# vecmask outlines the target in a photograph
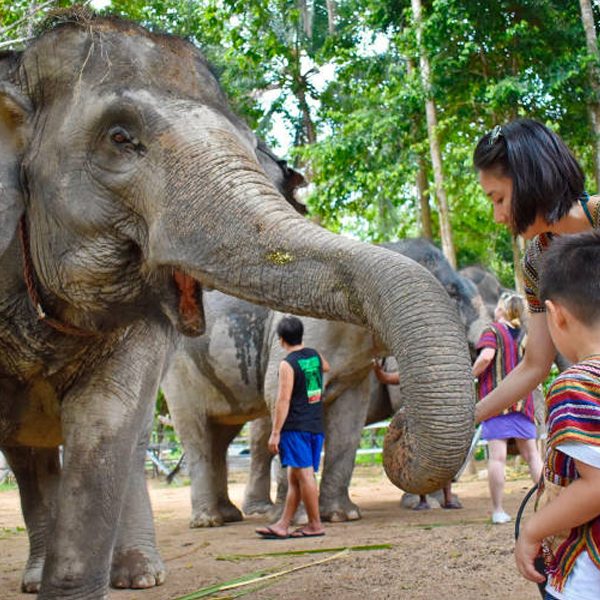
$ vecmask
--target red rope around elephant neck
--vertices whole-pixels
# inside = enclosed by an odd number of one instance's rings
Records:
[[[48,316],[42,307],[40,298],[35,285],[33,265],[31,259],[28,233],[25,214],[20,218],[19,233],[23,256],[23,270],[24,278],[29,298],[38,315],[38,320],[42,321],[59,332],[69,335],[81,337],[95,337],[99,333],[82,329],[70,324],[56,320]]]

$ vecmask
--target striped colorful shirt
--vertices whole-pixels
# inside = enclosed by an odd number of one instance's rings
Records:
[[[578,364],[572,366],[561,374],[552,385],[547,396],[548,417],[547,421],[548,431],[547,446],[543,480],[539,491],[536,505],[537,509],[551,501],[557,496],[561,489],[567,486],[579,477],[574,459],[557,449],[559,445],[573,442],[600,447],[600,356],[593,356]],[[593,520],[580,526],[545,539],[542,545],[544,558],[551,583],[558,591],[562,590],[578,556],[585,550],[597,568],[600,569],[600,515]]]
[[[530,313],[536,313],[545,312],[545,305],[540,301],[539,294],[539,276],[542,256],[556,235],[557,234],[543,233],[533,238],[529,244],[522,262],[523,277],[525,294]],[[594,229],[600,229],[600,198],[596,197],[590,199],[587,205],[591,216]]]
[[[476,346],[477,350],[481,350],[485,348],[492,348],[496,351],[493,360],[488,366],[478,377],[478,391],[479,399],[483,398],[499,385],[500,381],[516,367],[522,356],[523,350],[522,338],[519,330],[513,330],[517,336],[513,336],[509,327],[502,322],[494,322],[484,330]],[[514,412],[521,412],[534,423],[534,401],[533,396],[531,392],[526,398],[521,400],[510,407],[504,410],[502,414],[508,414]]]

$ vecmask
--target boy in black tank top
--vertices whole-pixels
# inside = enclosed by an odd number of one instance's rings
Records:
[[[320,519],[318,495],[315,473],[318,469],[324,438],[323,409],[322,397],[323,389],[323,372],[329,371],[329,364],[315,349],[303,347],[303,324],[299,318],[291,316],[282,318],[276,330],[282,346],[288,353],[285,359],[280,363],[278,396],[272,417],[272,431],[268,442],[270,451],[275,454],[279,453],[282,466],[287,467],[288,479],[288,491],[282,515],[274,525],[255,529],[260,536],[270,539],[284,539],[290,537],[312,537],[325,535],[324,529]],[[308,520],[307,524],[289,534],[289,527],[301,500],[305,504]]]

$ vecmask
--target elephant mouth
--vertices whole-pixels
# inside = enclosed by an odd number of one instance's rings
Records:
[[[202,287],[195,279],[179,270],[173,272],[173,280],[177,293],[178,306],[177,307],[177,316],[175,325],[178,331],[184,335],[192,337],[198,336],[204,333],[205,329],[205,325],[204,312],[202,298]]]

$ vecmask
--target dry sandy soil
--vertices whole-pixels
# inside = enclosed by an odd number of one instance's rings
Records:
[[[264,523],[262,517],[254,516],[243,522],[212,529],[189,529],[190,500],[188,487],[170,487],[154,481],[149,483],[155,515],[159,546],[168,569],[168,578],[164,586],[144,591],[111,591],[110,600],[174,600],[207,586],[259,571],[276,572],[308,564],[335,555],[335,551],[290,556],[265,554],[296,550],[338,548],[361,545],[390,544],[390,549],[357,551],[256,584],[211,596],[215,598],[237,598],[243,592],[246,598],[259,600],[332,599],[356,600],[403,599],[421,599],[434,600],[448,598],[463,600],[501,599],[534,600],[540,597],[534,584],[525,581],[516,573],[513,560],[513,525],[491,525],[486,481],[473,474],[453,486],[465,507],[461,510],[434,510],[419,512],[400,508],[401,492],[388,482],[380,467],[362,467],[356,469],[351,490],[352,499],[362,508],[363,519],[357,522],[326,525],[327,535],[316,539],[261,540],[254,533],[254,528]],[[21,569],[26,559],[27,544],[16,490],[0,492],[0,596],[3,600],[26,599],[32,597],[18,593]],[[505,509],[514,516],[521,499],[530,485],[528,479],[522,478],[507,482]],[[243,494],[243,476],[236,474],[231,489],[232,500],[239,504]]]

